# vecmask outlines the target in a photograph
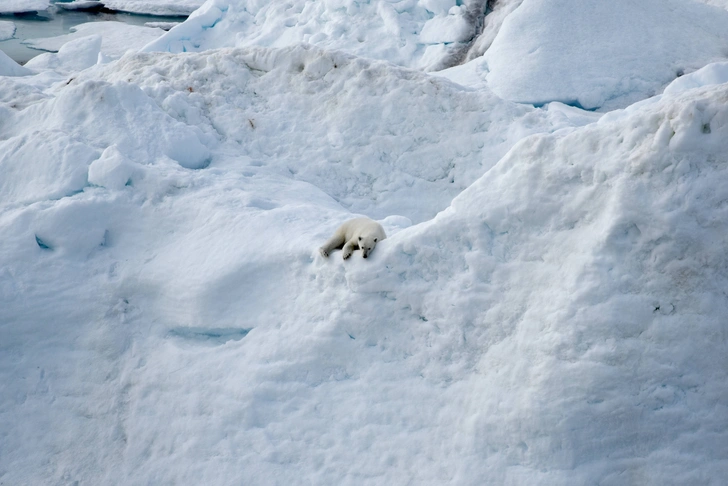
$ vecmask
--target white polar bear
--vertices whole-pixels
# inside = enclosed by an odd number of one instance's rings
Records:
[[[365,217],[361,217],[346,221],[336,230],[334,234],[319,250],[323,257],[328,257],[332,250],[343,248],[343,259],[345,260],[349,258],[357,247],[361,249],[363,258],[367,258],[378,242],[385,239],[386,235],[381,225],[375,221]]]

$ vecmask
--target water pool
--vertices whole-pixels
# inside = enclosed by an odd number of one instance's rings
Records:
[[[0,15],[0,20],[13,22],[16,26],[15,37],[11,39],[0,42],[0,49],[17,62],[23,64],[44,51],[33,49],[22,43],[27,39],[53,37],[69,33],[72,27],[86,22],[117,21],[135,25],[143,25],[148,22],[182,22],[187,17],[170,17],[132,14],[118,12],[98,11],[100,12],[66,10],[52,6],[48,10],[43,12],[8,15]]]

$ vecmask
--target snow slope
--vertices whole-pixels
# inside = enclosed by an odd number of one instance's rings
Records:
[[[308,44],[208,48],[224,38],[221,28],[196,31],[210,11],[203,9],[161,39],[170,42],[187,32],[200,53],[138,52],[110,61],[103,56],[103,33],[71,40],[25,75],[0,79],[0,484],[456,484],[460,485],[681,484],[719,485],[728,474],[728,341],[727,334],[728,72],[720,62],[673,80],[661,94],[604,115],[553,102],[540,109],[503,100],[484,87],[472,89],[409,68]],[[379,219],[388,235],[368,259],[321,258],[317,249],[342,221],[360,213]],[[361,27],[379,22],[367,4],[362,7]],[[227,45],[245,43],[232,23]],[[449,5],[431,0],[421,4],[442,14]],[[233,1],[218,22],[227,22],[240,4]]]

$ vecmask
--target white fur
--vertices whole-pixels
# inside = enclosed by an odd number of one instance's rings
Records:
[[[386,239],[386,235],[381,225],[375,221],[365,217],[361,217],[346,221],[338,228],[334,234],[319,250],[323,257],[328,257],[333,250],[343,248],[343,259],[346,260],[350,257],[355,249],[361,249],[363,258],[367,258],[378,242]]]

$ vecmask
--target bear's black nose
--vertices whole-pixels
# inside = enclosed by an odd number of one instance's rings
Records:
[[[367,255],[365,254],[364,253],[363,258],[367,258]]]

